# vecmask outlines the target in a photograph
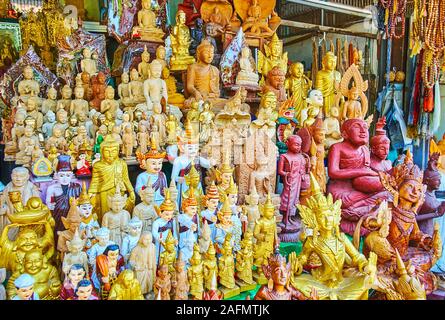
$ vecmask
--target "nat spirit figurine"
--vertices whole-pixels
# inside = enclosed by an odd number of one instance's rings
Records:
[[[162,264],[158,267],[157,276],[154,285],[154,292],[156,297],[159,297],[159,300],[170,300],[171,282],[171,277],[168,271],[168,266],[164,264]]]
[[[58,271],[53,265],[46,261],[41,249],[34,249],[29,251],[24,255],[22,264],[19,265],[17,270],[12,274],[8,281],[7,288],[7,292],[9,296],[13,296],[16,291],[16,288],[14,284],[15,280],[21,275],[25,273],[29,274],[34,278],[35,282],[33,286],[35,291],[41,300],[54,300],[58,299],[61,288],[61,283]]]
[[[83,182],[82,187],[82,191],[80,195],[77,199],[77,205],[78,211],[81,217],[81,221],[79,227],[79,232],[85,235],[85,248],[86,250],[90,249],[93,244],[95,236],[97,230],[99,230],[100,226],[97,220],[97,215],[92,213],[93,208],[90,197],[87,192],[86,182]]]
[[[244,235],[241,245],[241,250],[237,252],[236,257],[236,273],[237,283],[240,287],[240,291],[246,291],[256,286],[252,273],[253,261],[253,236],[251,231],[246,231]]]
[[[94,208],[100,220],[101,220],[103,214],[109,211],[108,200],[108,196],[115,194],[117,186],[119,186],[120,191],[129,193],[125,209],[131,212],[134,206],[135,198],[134,189],[129,179],[127,163],[119,158],[119,145],[109,134],[100,145],[101,159],[93,165],[93,173],[88,192],[90,195],[94,195],[94,199],[95,203]]]
[[[158,265],[166,265],[168,266],[168,270],[171,276],[174,277],[175,271],[174,265],[175,265],[177,253],[177,241],[173,236],[171,231],[169,229],[169,231],[165,240],[161,242],[161,244],[164,249],[165,250],[160,253],[159,257],[158,261],[159,261]],[[159,253],[159,251],[156,252]]]
[[[127,229],[127,233],[128,234],[123,237],[121,253],[127,263],[130,256],[130,254],[134,248],[137,244],[141,235],[142,229],[142,222],[138,217],[134,217],[128,222]]]
[[[189,54],[189,48],[191,41],[189,28],[185,25],[186,17],[185,13],[181,10],[179,10],[176,15],[176,25],[172,28],[171,38],[172,56],[170,59],[170,69],[173,71],[186,70],[188,65],[193,63],[196,60],[191,56]]]
[[[367,299],[368,291],[375,281],[377,257],[374,253],[370,254],[369,261],[357,250],[345,234],[340,232],[339,227],[341,212],[341,201],[333,201],[332,195],[324,196],[314,176],[311,174],[311,196],[307,201],[307,205],[298,205],[299,212],[306,227],[313,230],[313,234],[306,237],[301,254],[297,257],[295,253],[291,253],[290,260],[294,276],[291,280],[291,284],[305,295],[309,296],[314,287],[317,291],[320,299],[333,299],[344,300]],[[313,252],[320,257],[321,265],[311,271],[311,274],[302,274],[303,269]],[[352,274],[348,277],[343,276],[343,271],[346,254],[351,258],[350,266],[358,268],[358,272]]]
[[[188,274],[188,279],[190,286],[190,293],[194,300],[201,300],[204,290],[203,262],[202,263],[201,255],[199,252],[199,247],[196,243],[193,250],[193,254],[190,260],[190,265],[187,272]]]
[[[218,270],[219,282],[222,287],[221,290],[224,294],[224,298],[229,298],[238,294],[239,294],[239,288],[235,282],[235,262],[233,254],[233,249],[231,243],[231,234],[227,234],[225,238],[224,242],[221,248],[221,254],[218,259]]]
[[[133,32],[133,38],[136,34],[142,41],[157,42],[163,43],[164,32],[156,26],[156,15],[151,8],[151,4],[150,0],[142,0],[142,7],[139,11],[137,15],[137,26],[133,27],[132,34]]]
[[[150,177],[147,182],[148,186],[143,186],[140,190],[139,194],[141,198],[142,202],[137,205],[136,206],[133,211],[133,217],[137,217],[143,222],[142,231],[146,231],[151,232],[153,223],[157,218],[157,214],[154,205],[154,191],[151,186],[151,182]]]
[[[110,231],[110,239],[117,244],[122,248],[122,244],[128,224],[131,218],[129,212],[124,209],[127,198],[127,195],[122,196],[120,192],[120,188],[118,186],[114,195],[113,196],[109,195],[108,198],[108,204],[111,210],[105,213],[102,219],[102,226],[108,228]]]
[[[288,59],[287,52],[283,52],[283,43],[278,37],[275,32],[270,42],[264,45],[265,55],[259,50],[258,63],[258,72],[263,75],[262,82],[264,82],[266,77],[269,72],[273,67],[278,66],[286,75],[287,69],[287,65]]]
[[[209,227],[211,231],[211,235],[212,241],[215,237],[217,217],[217,213],[219,202],[220,197],[219,193],[214,181],[213,181],[211,185],[206,188],[206,193],[204,199],[204,203],[203,203],[206,208],[205,210],[201,211],[201,216],[203,220]]]
[[[121,272],[113,284],[109,293],[108,300],[145,300],[141,292],[141,286],[139,282],[135,277],[133,270],[126,269]]]
[[[141,291],[143,295],[147,295],[153,291],[153,286],[156,275],[156,259],[155,246],[152,242],[152,237],[151,232],[144,231],[141,236],[135,248],[131,252],[129,259],[130,268],[134,271],[136,279],[138,280],[141,286]]]
[[[188,197],[183,197],[182,208],[182,213],[178,215],[179,237],[179,250],[182,255],[183,259],[187,264],[193,253],[193,248],[198,239],[198,235],[200,231],[198,217],[198,203],[195,197],[194,190],[192,186],[189,190],[190,192]]]
[[[66,217],[61,216],[62,225],[63,223],[64,231],[57,231],[58,240],[57,241],[57,250],[59,251],[61,262],[63,259],[65,254],[68,250],[67,246],[68,242],[72,240],[75,234],[79,227],[81,220],[81,218],[78,210],[77,205],[75,198],[70,198],[70,208],[68,212]]]
[[[38,293],[34,291],[34,289],[35,279],[29,274],[25,273],[21,275],[14,281],[14,286],[16,289],[15,294],[8,296],[12,300],[40,300]]]
[[[262,266],[263,272],[269,280],[267,285],[263,285],[258,291],[255,296],[254,300],[317,300],[318,298],[316,291],[312,290],[309,298],[305,296],[302,292],[290,285],[290,281],[292,276],[290,262],[286,263],[286,258],[280,254],[277,247],[274,254],[268,258],[268,263]]]
[[[113,244],[108,246],[103,253],[96,258],[96,276],[100,283],[100,292],[102,300],[107,300],[111,289],[113,285],[117,279],[119,275],[124,269],[124,260],[119,251],[119,245]]]

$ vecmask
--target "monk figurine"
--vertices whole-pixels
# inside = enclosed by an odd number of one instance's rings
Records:
[[[390,141],[386,134],[386,130],[383,129],[386,123],[385,117],[382,117],[377,121],[375,135],[371,137],[370,142],[371,155],[370,160],[370,167],[377,171],[389,172],[392,168],[392,164],[390,160],[386,160],[390,149]]]
[[[167,87],[165,81],[161,79],[162,69],[162,65],[155,59],[150,65],[150,77],[144,81],[143,89],[144,95],[146,99],[146,106],[151,112],[154,104],[161,104],[161,99],[164,98],[166,102],[168,100],[167,91]]]
[[[57,111],[63,109],[68,112],[69,112],[71,104],[72,98],[72,93],[73,93],[71,88],[69,85],[65,85],[62,87],[61,94],[61,99],[57,101],[57,107],[56,105]]]
[[[199,247],[196,243],[194,246],[192,258],[191,256],[190,261],[190,265],[187,272],[188,274],[188,279],[190,286],[190,293],[194,300],[201,300],[204,290],[204,283],[203,264],[201,256],[199,252]]]
[[[322,70],[318,71],[317,74],[314,87],[322,92],[324,100],[323,107],[323,112],[325,116],[329,116],[330,112],[330,108],[336,104],[336,96],[339,85],[341,78],[340,72],[336,71],[337,59],[333,52],[329,51],[325,55],[322,60]]]
[[[187,70],[187,85],[186,89],[189,95],[197,101],[204,100],[213,100],[218,101],[220,96],[219,79],[219,69],[211,65],[214,54],[214,47],[207,40],[203,40],[197,49],[197,62],[190,65]]]
[[[292,64],[289,70],[289,77],[285,81],[285,88],[287,92],[288,97],[294,97],[296,102],[295,108],[298,115],[301,111],[305,106],[305,101],[308,94],[312,86],[312,82],[309,78],[304,75],[304,67],[301,62],[297,62]]]
[[[108,300],[144,300],[141,290],[141,286],[133,271],[128,269],[126,269],[120,273],[116,280],[113,284],[109,293]]]
[[[236,78],[236,85],[244,85],[257,86],[258,84],[259,77],[254,68],[254,61],[249,47],[247,46],[242,48],[241,52],[241,56],[239,62],[240,66],[240,70]]]
[[[82,72],[86,72],[87,73],[91,76],[96,75],[98,71],[97,68],[97,60],[92,58],[92,53],[90,49],[91,48],[85,47],[82,52],[83,56],[83,58],[81,61],[81,68]]]
[[[50,110],[55,113],[57,110],[56,105],[57,107],[57,90],[52,86],[48,89],[47,94],[47,99],[45,99],[42,103],[41,111],[45,116],[49,110],[50,112]]]
[[[265,82],[265,78],[269,72],[273,67],[278,66],[286,75],[287,71],[287,63],[288,61],[287,52],[283,52],[283,43],[278,37],[276,33],[274,33],[270,42],[264,45],[265,55],[259,50],[258,61],[258,71],[263,77],[260,83],[260,85]]]
[[[325,133],[325,150],[328,151],[333,144],[343,141],[340,130],[340,123],[338,119],[339,117],[339,110],[337,106],[332,106],[331,109],[330,115],[324,119],[323,124],[324,129]]]
[[[115,195],[117,185],[120,191],[129,193],[126,206],[126,210],[130,211],[134,208],[135,196],[133,187],[129,179],[127,165],[124,161],[119,159],[119,145],[109,134],[100,145],[101,160],[93,164],[93,173],[91,182],[89,188],[88,193],[95,196],[94,201],[95,212],[97,212],[100,222],[102,218],[102,215],[109,211],[108,200],[108,196]]]
[[[286,263],[286,258],[281,255],[278,249],[276,249],[274,254],[269,257],[267,264],[262,265],[263,272],[269,280],[268,285],[263,285],[257,292],[254,298],[256,300],[317,300],[318,298],[314,290],[311,293],[310,298],[306,297],[302,292],[290,285],[290,281],[292,276],[290,262]]]
[[[30,275],[34,278],[35,282],[33,286],[40,299],[45,300],[58,300],[62,285],[59,277],[59,273],[55,267],[47,261],[40,248],[28,251],[24,256],[23,264],[19,265],[17,270],[12,274],[8,281],[7,288],[7,292],[10,297],[13,297],[16,289],[14,282],[19,276],[25,273]]]
[[[176,15],[176,24],[173,28],[170,36],[171,40],[172,55],[170,61],[170,69],[173,71],[186,70],[188,65],[194,63],[195,59],[189,55],[189,48],[191,41],[190,32],[189,28],[185,24],[186,16],[183,10],[179,10]]]
[[[162,71],[162,78],[165,82],[167,87],[168,104],[174,105],[180,108],[183,106],[185,99],[183,94],[177,92],[176,80],[175,79],[171,74],[170,76],[170,70],[166,67],[164,67]]]
[[[138,280],[141,285],[141,294],[146,295],[153,291],[153,287],[156,275],[156,261],[155,246],[152,242],[152,237],[151,232],[146,232],[146,231],[142,233],[140,238],[135,248],[131,252],[129,259],[129,264],[132,270],[134,271],[136,279]]]
[[[96,258],[96,276],[99,280],[100,286],[100,293],[102,300],[107,300],[110,293],[111,288],[118,278],[119,274],[124,271],[124,258],[120,255],[119,246],[115,244],[112,244],[107,246],[104,252]]]
[[[363,120],[359,119],[349,119],[342,124],[341,131],[344,141],[332,145],[329,151],[328,158],[328,169],[329,181],[327,185],[327,192],[332,194],[334,200],[342,199],[342,214],[341,229],[348,234],[353,234],[357,221],[363,216],[369,214],[370,210],[375,206],[377,199],[386,200],[390,199],[390,194],[384,190],[383,186],[380,180],[379,173],[371,168],[370,152],[367,146],[369,136],[367,123]],[[367,233],[366,229],[362,229],[362,235]]]
[[[156,279],[154,285],[154,293],[158,300],[170,300],[171,282],[171,277],[168,271],[168,266],[164,264],[162,264],[158,267]]]
[[[151,232],[153,222],[157,218],[157,214],[154,207],[154,195],[155,193],[153,187],[152,187],[150,178],[149,178],[146,185],[142,186],[139,192],[139,196],[141,197],[142,202],[137,205],[134,209],[133,214],[134,217],[138,217],[143,223],[143,231]]]
[[[133,28],[132,32],[134,37],[137,34],[141,40],[145,41],[154,42],[159,42],[163,43],[164,32],[156,26],[156,14],[152,11],[151,4],[150,0],[142,0],[142,7],[139,11],[137,15],[137,21],[138,25]]]
[[[120,248],[122,248],[123,239],[127,230],[128,225],[130,220],[130,216],[129,212],[124,209],[127,199],[126,195],[122,196],[120,190],[119,186],[117,186],[115,195],[111,196],[110,194],[108,197],[108,206],[110,207],[110,211],[106,212],[103,216],[102,221],[102,226],[108,228],[110,231],[110,240],[118,244]],[[121,249],[121,254],[124,255],[124,253]]]
[[[167,182],[165,174],[161,171],[162,169],[162,164],[166,154],[157,150],[156,145],[154,140],[151,141],[151,147],[149,152],[145,154],[137,153],[137,158],[140,164],[141,168],[147,170],[137,176],[135,188],[136,193],[140,193],[142,188],[150,181],[150,186],[153,190],[155,195],[153,200],[156,205],[161,205],[164,200],[164,190],[167,186]]]

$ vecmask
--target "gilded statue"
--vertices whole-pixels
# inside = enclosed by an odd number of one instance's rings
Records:
[[[156,25],[156,21],[157,15],[152,11],[151,4],[151,0],[142,0],[142,7],[139,11],[137,15],[137,26],[133,27],[132,36],[139,35],[140,39],[144,41],[158,42],[163,43],[163,38],[165,33],[159,28],[158,29]]]
[[[176,79],[170,74],[170,70],[166,67],[164,67],[162,71],[162,78],[165,82],[167,87],[168,103],[176,106],[180,108],[183,106],[185,99],[183,94],[177,92],[177,90]]]
[[[266,77],[269,72],[273,67],[278,66],[286,75],[287,71],[288,56],[287,52],[283,52],[283,43],[278,37],[275,32],[270,42],[264,45],[265,55],[260,50],[258,53],[258,72],[262,75],[262,79],[260,84],[264,83]]]
[[[185,24],[186,16],[183,10],[179,10],[176,15],[176,25],[173,27],[171,35],[170,34],[171,39],[172,55],[170,61],[170,67],[171,71],[186,70],[187,66],[195,62],[195,59],[189,55],[189,48],[191,41],[190,32],[189,28]]]
[[[322,60],[322,69],[317,72],[314,88],[322,92],[324,100],[323,105],[323,112],[325,116],[329,116],[330,112],[330,108],[333,106],[339,106],[339,102],[336,97],[338,92],[341,79],[341,74],[336,70],[337,62],[337,58],[333,52],[329,51],[325,55]]]
[[[190,265],[187,272],[188,274],[188,279],[190,286],[190,293],[192,297],[196,300],[201,300],[204,290],[204,283],[203,264],[198,244],[195,244],[193,250],[193,254],[190,260]]]
[[[291,65],[289,71],[289,77],[285,81],[284,85],[287,92],[287,97],[293,97],[296,103],[294,106],[298,115],[301,111],[305,106],[305,101],[309,91],[312,87],[312,82],[304,73],[304,65],[300,62],[296,62]]]
[[[367,299],[369,290],[375,281],[377,257],[375,253],[370,253],[369,261],[357,250],[345,234],[340,232],[341,206],[341,201],[334,202],[331,193],[326,197],[322,192],[315,177],[311,174],[311,196],[307,201],[307,205],[297,205],[301,216],[306,228],[312,230],[312,235],[305,235],[302,252],[298,256],[292,252],[289,258],[294,276],[290,283],[308,297],[314,287],[317,291],[320,299],[345,300]],[[302,274],[303,268],[308,262],[312,254],[316,254],[322,263],[319,267],[311,270],[311,274]],[[353,273],[346,275],[345,264],[347,260],[349,266],[359,268]]]
[[[252,269],[253,265],[253,235],[251,231],[246,231],[244,234],[243,239],[241,243],[241,249],[236,254],[236,275],[237,279],[239,279],[241,283],[238,283],[242,286],[255,284],[255,281],[253,279]]]
[[[120,273],[116,280],[113,284],[109,293],[108,300],[144,300],[141,290],[141,286],[133,271],[128,268]]]

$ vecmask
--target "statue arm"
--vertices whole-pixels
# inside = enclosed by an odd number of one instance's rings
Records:
[[[202,100],[202,96],[198,90],[196,89],[194,84],[195,82],[195,71],[193,65],[189,65],[187,71],[187,83],[186,85],[188,93],[193,96],[197,99],[200,100]]]
[[[124,161],[123,164],[123,181],[125,186],[131,197],[132,193],[134,198],[134,189],[130,181],[128,171],[128,167],[126,163]]]
[[[279,159],[277,171],[278,175],[282,176],[284,180],[288,173],[288,172],[284,170],[285,160],[286,160],[285,157],[281,156],[280,157]]]
[[[178,158],[176,158],[173,163],[173,167],[171,177],[172,180],[175,180],[175,182],[178,182],[179,178],[180,168],[180,159]]]
[[[360,271],[363,271],[364,267],[367,265],[367,261],[364,255],[360,253],[346,236],[345,234],[340,234],[343,238],[344,243],[346,252],[348,254],[352,261],[353,265],[358,267]]]

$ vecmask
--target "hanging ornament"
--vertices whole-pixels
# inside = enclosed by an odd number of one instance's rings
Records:
[[[385,20],[384,18],[386,36],[389,40],[393,38],[398,39],[404,37],[405,33],[405,17],[407,0],[380,0],[380,4],[385,10]],[[401,25],[401,33],[399,34],[396,33],[396,29],[399,24]]]

